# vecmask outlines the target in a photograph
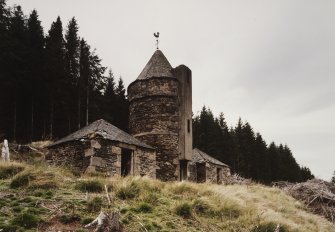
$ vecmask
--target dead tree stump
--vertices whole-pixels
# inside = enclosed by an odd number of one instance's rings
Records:
[[[90,223],[86,225],[85,224],[85,228],[91,228],[95,227],[95,232],[122,232],[122,226],[120,223],[120,215],[119,211],[115,211],[110,214],[110,215],[103,212],[100,213],[97,218]]]

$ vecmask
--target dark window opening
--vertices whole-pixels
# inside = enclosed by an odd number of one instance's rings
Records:
[[[191,125],[190,124],[190,120],[188,118],[187,123],[187,129],[188,133],[190,133],[190,129]]]
[[[222,183],[222,168],[217,168],[217,183],[220,184]]]
[[[187,76],[187,83],[191,82],[190,81],[190,78],[188,74]]]
[[[206,182],[206,163],[196,163],[196,172],[197,182],[200,183]]]
[[[187,180],[188,162],[187,164],[188,161],[186,160],[180,160],[180,181]]]
[[[122,149],[121,154],[121,176],[126,176],[130,174],[131,174],[132,164],[132,150],[126,149]]]

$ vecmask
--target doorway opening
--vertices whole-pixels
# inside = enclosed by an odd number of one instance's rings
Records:
[[[217,183],[220,184],[222,183],[222,171],[223,173],[222,168],[217,168]]]
[[[126,176],[130,174],[131,174],[132,168],[132,150],[126,149],[122,149],[121,152],[121,176]]]
[[[185,160],[180,160],[180,181],[188,180],[187,179],[188,164],[187,162],[189,161]]]
[[[206,163],[196,163],[196,170],[197,182],[200,183],[206,182]]]

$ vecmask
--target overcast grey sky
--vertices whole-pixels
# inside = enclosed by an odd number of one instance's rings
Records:
[[[65,27],[73,15],[78,20],[80,36],[84,37],[92,47],[96,48],[105,66],[111,67],[117,77],[121,75],[126,85],[135,80],[155,50],[155,40],[152,33],[157,31],[161,33],[160,48],[174,67],[180,64],[186,64],[193,71],[193,112],[198,112],[204,104],[210,107],[216,115],[220,112],[224,113],[229,125],[235,125],[239,117],[249,122],[255,130],[261,133],[266,141],[287,144],[291,149],[299,164],[310,167],[312,171],[317,177],[329,179],[335,169],[335,15],[335,1],[331,0],[233,0],[229,1],[183,0],[152,0],[130,1],[100,0],[96,1],[80,0],[9,0],[8,5],[21,4],[26,15],[35,8],[39,14],[46,32],[59,14]]]

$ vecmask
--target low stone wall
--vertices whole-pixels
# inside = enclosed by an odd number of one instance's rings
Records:
[[[197,170],[196,163],[190,162],[188,165],[188,180],[192,182],[197,182]]]
[[[118,143],[100,138],[91,139],[80,141],[73,141],[66,143],[60,144],[50,148],[46,156],[46,161],[57,166],[66,166],[77,172],[83,173],[86,172],[103,172],[110,176],[121,176],[121,157],[122,149]],[[154,150],[147,149],[133,146],[133,165],[130,174],[144,176],[148,176],[154,178],[156,177],[156,154]]]
[[[148,135],[136,136],[137,139],[151,145],[151,146],[156,147],[156,163],[157,167],[156,174],[157,179],[165,181],[174,181],[178,180],[179,176],[179,153],[177,149],[178,145],[178,135],[168,134],[146,134]]]
[[[113,142],[108,140],[100,139],[91,139],[91,147],[85,151],[85,157],[90,156],[90,163],[85,172],[89,172],[93,171],[104,172],[111,176],[121,175],[121,148],[115,146]]]
[[[216,183],[220,184],[224,183],[228,176],[230,176],[230,171],[229,167],[222,166],[210,163],[207,163],[205,164],[206,168],[206,182]],[[192,162],[190,162],[189,165],[189,173],[188,180],[194,182],[198,182],[197,173],[197,167],[196,163]],[[219,174],[218,172],[219,170]]]
[[[134,151],[134,170],[133,168],[134,175],[144,176],[148,176],[152,178],[156,178],[156,168],[157,170],[156,161],[156,152],[148,149],[138,149]]]
[[[83,155],[85,151],[89,146],[89,143],[86,141],[80,142],[82,141],[71,141],[73,142],[68,142],[51,148],[50,147],[48,151],[45,158],[47,162],[55,165],[58,166],[68,167],[69,168],[76,172],[80,172],[80,173],[84,172],[89,165],[90,161],[90,157],[86,157]]]

